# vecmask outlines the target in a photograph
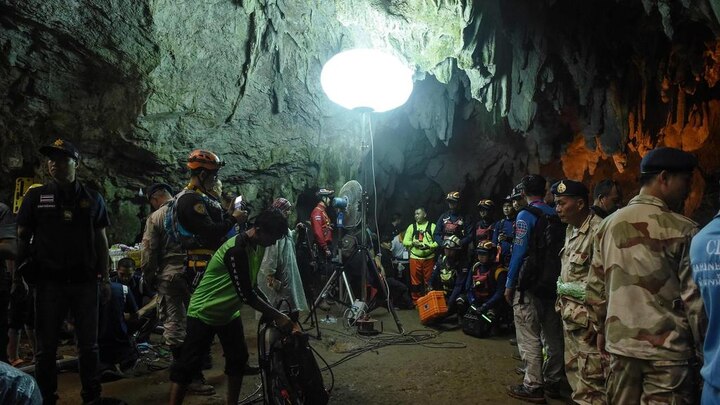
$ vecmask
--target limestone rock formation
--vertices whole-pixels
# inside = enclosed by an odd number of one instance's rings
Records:
[[[414,205],[426,205],[434,216],[443,208],[442,195],[453,188],[463,191],[466,206],[483,197],[501,198],[528,171],[582,179],[592,184],[602,177],[614,177],[627,184],[626,196],[634,192],[637,163],[646,151],[658,145],[676,146],[697,153],[704,166],[688,209],[706,216],[717,189],[720,57],[720,6],[709,0],[540,1],[508,0],[347,0],[298,2],[290,0],[221,0],[181,3],[164,0],[111,1],[0,0],[0,149],[0,200],[10,200],[15,177],[33,176],[41,180],[47,176],[36,148],[60,136],[77,143],[84,156],[79,174],[105,195],[113,217],[112,240],[127,241],[138,235],[144,208],[138,191],[151,182],[162,180],[181,187],[186,176],[182,161],[191,148],[202,147],[216,151],[229,163],[222,173],[227,190],[247,196],[257,210],[274,195],[294,198],[321,184],[339,188],[347,179],[368,177],[372,171],[360,114],[344,110],[324,97],[318,80],[322,64],[339,50],[354,47],[380,47],[393,52],[415,69],[416,90],[407,105],[373,117],[375,185],[365,184],[378,198],[378,216],[381,221],[395,209],[409,216]]]

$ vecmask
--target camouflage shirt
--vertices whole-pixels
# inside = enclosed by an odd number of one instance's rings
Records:
[[[614,354],[646,360],[689,360],[701,351],[706,316],[697,285],[693,281],[688,252],[691,238],[698,230],[696,223],[682,215],[672,212],[661,199],[648,195],[638,195],[631,200],[627,206],[607,218],[601,223],[593,242],[593,254],[586,295],[590,317],[597,331],[604,331],[607,351]]]
[[[592,244],[593,238],[602,219],[591,210],[588,216],[580,227],[568,226],[566,231],[565,244],[560,254],[562,263],[561,272],[557,285],[558,299],[556,309],[560,312],[566,330],[574,330],[588,327],[588,321],[587,310],[585,306],[585,288],[590,268],[590,262],[592,255]]]

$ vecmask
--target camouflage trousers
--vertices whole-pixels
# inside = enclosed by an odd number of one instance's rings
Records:
[[[187,309],[190,297],[190,293],[187,281],[183,274],[175,274],[168,280],[160,280],[158,286],[158,317],[164,328],[163,338],[168,346],[173,347],[180,347],[185,340],[186,330]]]
[[[655,361],[632,358],[611,354],[610,367],[607,384],[608,405],[639,404],[697,404],[697,385],[695,381],[695,375],[688,360],[680,361]]]
[[[526,365],[526,370],[523,383],[527,388],[534,389],[541,387],[545,384],[554,384],[563,379],[563,340],[561,320],[559,315],[554,308],[555,301],[551,299],[541,299],[528,292],[515,292],[513,304],[514,319],[519,352]],[[543,343],[547,350],[547,361],[543,361]]]
[[[606,365],[595,345],[596,339],[596,334],[590,327],[579,328],[575,325],[564,323],[564,348],[565,370],[569,385],[572,389],[572,399],[576,404],[585,405],[601,405],[607,403],[605,391],[605,373]]]

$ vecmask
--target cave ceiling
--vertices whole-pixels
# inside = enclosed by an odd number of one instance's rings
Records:
[[[318,84],[322,64],[338,51],[355,47],[376,47],[392,51],[414,70],[415,92],[403,108],[372,116],[379,217],[393,210],[408,211],[415,205],[426,205],[434,216],[440,213],[444,192],[462,189],[466,205],[484,197],[501,198],[527,172],[541,172],[549,176],[579,178],[591,184],[604,177],[616,178],[632,193],[640,157],[657,144],[678,147],[698,154],[704,170],[696,176],[696,189],[686,207],[687,212],[706,217],[717,194],[720,109],[717,84],[720,79],[719,2],[707,0],[532,1],[528,0],[364,0],[309,1],[277,0],[172,1],[166,0],[108,1],[0,0],[0,149],[0,200],[10,200],[16,177],[47,177],[36,150],[39,146],[61,136],[75,142],[83,155],[79,176],[100,190],[108,201],[115,226],[112,233],[121,241],[135,236],[144,207],[138,200],[137,191],[155,180],[181,186],[187,177],[182,163],[189,150],[200,146],[217,152],[229,163],[221,175],[228,191],[242,193],[261,206],[274,196],[285,196],[296,202],[300,194],[320,185],[334,187],[369,174],[369,156],[363,146],[361,117],[328,101]]]

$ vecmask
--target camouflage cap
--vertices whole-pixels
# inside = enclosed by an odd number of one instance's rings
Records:
[[[556,196],[569,196],[588,197],[589,191],[587,187],[583,183],[572,180],[561,180],[555,183],[551,187],[551,192]]]
[[[649,151],[643,158],[640,165],[641,174],[649,174],[658,173],[664,170],[672,172],[692,172],[697,165],[697,159],[694,155],[678,149],[665,147],[660,147]]]
[[[40,153],[48,157],[50,157],[58,152],[68,156],[76,160],[76,161],[80,159],[80,155],[78,149],[71,143],[65,140],[59,138],[51,144],[44,146],[39,149]]]

